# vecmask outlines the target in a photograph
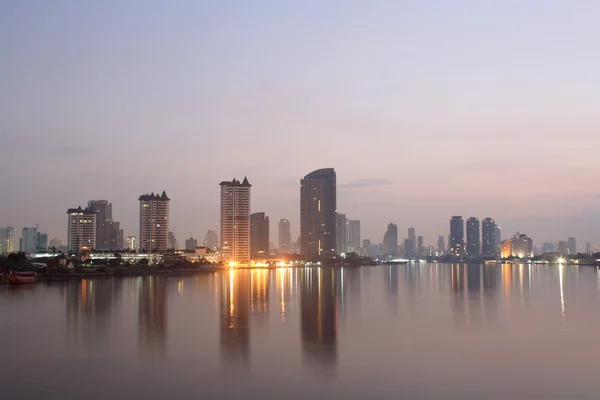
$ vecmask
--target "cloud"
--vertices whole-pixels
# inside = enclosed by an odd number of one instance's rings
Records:
[[[358,180],[352,181],[348,183],[338,185],[338,189],[353,189],[368,188],[373,187],[386,186],[391,184],[389,180],[383,179],[362,179]]]

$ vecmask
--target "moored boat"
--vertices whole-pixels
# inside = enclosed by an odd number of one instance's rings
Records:
[[[35,280],[36,276],[35,272],[21,272],[11,271],[9,278],[11,284],[26,284],[35,283]]]

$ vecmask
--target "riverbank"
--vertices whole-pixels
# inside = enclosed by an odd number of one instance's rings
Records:
[[[172,276],[191,275],[205,273],[211,273],[219,270],[219,268],[213,265],[203,265],[195,267],[183,267],[179,268],[171,267],[154,267],[150,266],[140,267],[116,268],[87,268],[77,271],[66,273],[37,274],[35,283],[68,281],[73,280],[78,280],[90,278],[115,277],[128,277],[161,276]],[[1,284],[8,285],[8,279],[4,279]]]

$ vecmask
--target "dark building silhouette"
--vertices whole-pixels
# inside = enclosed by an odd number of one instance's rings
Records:
[[[482,255],[487,256],[495,256],[497,252],[496,247],[496,225],[494,219],[487,217],[482,222]]]
[[[301,208],[300,212],[301,232],[301,254],[305,257],[311,258],[329,254],[335,254],[337,234],[336,225],[336,174],[333,168],[325,168],[312,172],[301,179],[301,189],[300,196]]]
[[[383,244],[383,254],[395,257],[398,253],[398,234],[397,225],[390,223],[388,226],[387,230],[384,235]]]
[[[269,255],[269,219],[264,212],[258,212],[250,215],[250,251],[252,257]]]
[[[479,256],[481,252],[480,251],[480,224],[479,219],[474,217],[470,217],[467,221],[467,254],[471,256]]]
[[[464,224],[462,216],[452,216],[450,223],[450,250],[451,254],[458,255],[464,255]]]
[[[120,223],[113,220],[112,211],[112,203],[110,203],[106,200],[92,200],[88,202],[88,209],[96,213],[96,244],[95,248],[98,250],[120,250],[124,248],[123,237],[123,231],[120,227]]]

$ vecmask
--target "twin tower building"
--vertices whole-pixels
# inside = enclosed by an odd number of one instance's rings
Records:
[[[301,253],[306,260],[336,253],[336,174],[333,168],[325,168],[312,172],[301,179],[300,206],[300,245]],[[246,177],[242,182],[236,179],[221,182],[221,251],[222,259],[227,262],[241,264],[248,264],[251,260],[250,241],[251,185]]]

